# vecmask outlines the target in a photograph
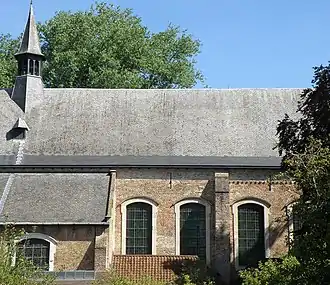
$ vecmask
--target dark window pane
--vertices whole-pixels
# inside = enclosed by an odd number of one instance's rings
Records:
[[[36,60],[35,62],[34,69],[34,75],[35,75],[39,76],[40,72],[39,71],[39,61]]]
[[[34,70],[34,60],[30,59],[29,62],[29,74],[33,75],[34,73],[33,74]]]
[[[293,206],[292,208],[293,230],[293,234],[297,231],[299,231],[302,227],[302,220],[297,212],[297,207]]]
[[[139,203],[132,203],[127,206],[126,234],[126,254],[152,254],[152,206],[146,203]]]
[[[43,269],[44,270],[49,270],[49,251],[50,247],[49,242],[46,241],[41,239],[29,239],[21,241],[18,245],[18,252],[27,260],[31,261],[34,265]]]
[[[206,255],[206,227],[205,206],[197,203],[188,203],[190,204],[185,204],[180,207],[180,255],[198,255],[201,259],[205,259]]]
[[[261,260],[265,258],[264,230],[264,210],[262,206],[254,204],[245,204],[238,207],[238,231],[239,265],[244,266],[253,266],[257,264]]]

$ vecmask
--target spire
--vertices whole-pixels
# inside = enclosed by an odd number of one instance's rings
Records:
[[[44,55],[41,52],[40,43],[32,6],[32,2],[31,0],[29,14],[24,33],[19,51],[15,55],[18,66],[18,72],[11,98],[24,112],[29,112],[42,101],[44,90],[43,91],[42,72],[42,63],[45,59]],[[22,126],[22,122],[20,122]]]
[[[16,55],[17,56],[21,55],[22,54],[32,54],[36,55],[43,56],[41,52],[40,45],[39,37],[36,25],[33,9],[32,0],[31,0],[29,14],[25,29],[20,48]]]

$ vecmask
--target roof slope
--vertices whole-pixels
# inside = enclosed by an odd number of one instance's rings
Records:
[[[0,221],[28,223],[30,222],[39,223],[101,223],[105,217],[108,189],[108,182],[109,178],[103,174],[24,174],[16,176],[12,185],[3,210],[0,217]],[[1,176],[3,180],[7,177]]]
[[[24,119],[30,128],[25,147],[25,154],[36,155],[54,155],[153,156],[277,156],[277,152],[272,149],[276,142],[276,131],[277,121],[283,117],[285,113],[294,114],[297,106],[297,99],[302,89],[237,89],[219,90],[211,89],[197,90],[193,89],[181,90],[133,90],[61,89],[45,89],[44,102],[33,109]]]
[[[12,101],[7,92],[3,90],[0,90],[0,155],[12,155],[17,153],[18,144],[14,142],[7,140],[7,133],[12,129],[19,118],[24,116],[23,112],[14,101]]]

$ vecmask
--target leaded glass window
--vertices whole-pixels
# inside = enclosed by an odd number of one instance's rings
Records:
[[[26,260],[30,261],[36,266],[44,270],[49,270],[49,258],[50,246],[49,242],[46,241],[42,239],[27,239],[18,243],[18,255],[24,256]]]
[[[239,266],[253,266],[257,264],[261,260],[265,258],[265,245],[264,234],[265,230],[264,225],[264,210],[262,206],[256,204],[250,203],[252,204],[244,204],[238,207],[238,250]]]
[[[127,206],[126,211],[127,215],[126,220],[126,254],[152,254],[152,206],[149,204],[141,202],[135,202],[137,203],[132,203]]]
[[[183,204],[180,208],[180,255],[197,255],[202,259],[206,259],[206,223],[205,206],[201,204],[197,203],[189,203]]]

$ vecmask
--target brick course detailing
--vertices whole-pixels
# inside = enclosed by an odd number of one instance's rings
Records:
[[[146,277],[152,277],[157,280],[166,281],[170,281],[174,280],[179,272],[182,265],[185,261],[194,261],[198,259],[196,256],[183,256],[168,255],[164,256],[142,255],[114,255],[113,266],[114,272],[120,276],[129,278],[135,280]]]
[[[214,254],[213,258],[214,267],[217,271],[220,276],[221,280],[226,284],[228,284],[230,280],[230,256],[231,252],[230,243],[230,237],[231,215],[230,211],[229,188],[229,173],[215,173],[215,190],[215,223],[214,250]]]

